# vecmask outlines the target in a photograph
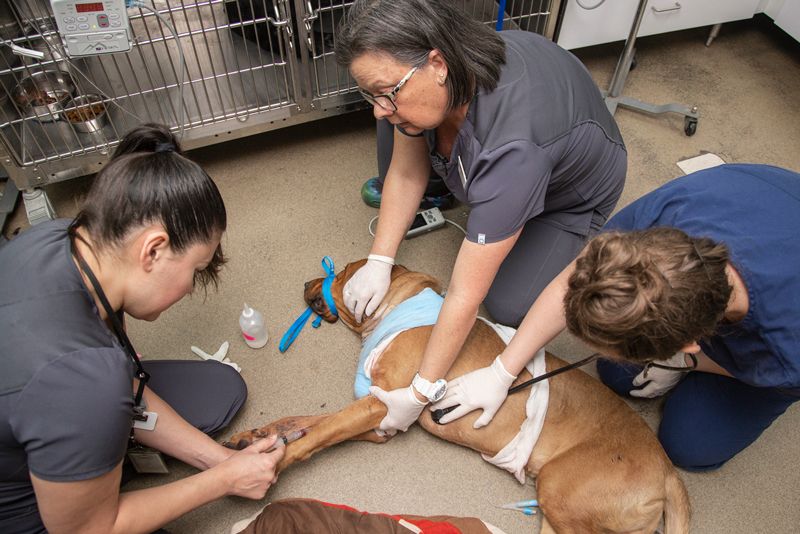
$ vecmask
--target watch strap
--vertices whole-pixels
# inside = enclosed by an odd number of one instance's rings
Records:
[[[433,402],[433,397],[437,389],[438,380],[435,382],[431,382],[426,379],[422,377],[417,373],[412,381],[412,387],[429,400]]]

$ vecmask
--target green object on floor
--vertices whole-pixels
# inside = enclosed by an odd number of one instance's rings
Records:
[[[437,178],[430,178],[425,194],[420,204],[420,210],[431,209],[429,208],[436,207],[442,210],[446,210],[451,208],[455,205],[456,201],[453,195],[446,187],[441,179]],[[361,196],[363,201],[369,206],[376,208],[380,207],[382,192],[382,183],[378,177],[372,177],[364,182],[361,189]]]
[[[363,200],[367,205],[378,209],[380,206],[382,191],[382,183],[378,177],[373,177],[365,181],[361,189],[361,196]]]

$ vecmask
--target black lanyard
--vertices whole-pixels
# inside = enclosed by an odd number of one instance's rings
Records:
[[[139,380],[137,391],[134,397],[134,420],[146,420],[142,399],[145,386],[150,376],[144,369],[136,352],[122,325],[120,317],[113,309],[108,301],[100,284],[93,272],[75,247],[73,239],[77,236],[70,235],[71,252],[78,262],[82,271],[87,276],[110,320],[117,338],[136,367],[135,377]],[[130,435],[133,440],[133,428]]]

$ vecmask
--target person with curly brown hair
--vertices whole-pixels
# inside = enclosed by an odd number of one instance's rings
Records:
[[[608,221],[601,234],[590,241],[575,261],[559,274],[534,303],[508,347],[499,357],[510,374],[517,374],[528,360],[565,328],[607,357],[597,361],[598,372],[603,382],[623,396],[654,397],[667,394],[658,438],[676,466],[697,471],[716,469],[753,442],[779,416],[800,397],[800,243],[800,173],[764,165],[724,165],[676,179],[629,205]],[[508,393],[488,368],[473,371],[485,375],[480,391],[468,391],[463,377],[450,382],[453,392],[431,408],[438,409],[461,403],[458,416],[478,408],[494,414]]]

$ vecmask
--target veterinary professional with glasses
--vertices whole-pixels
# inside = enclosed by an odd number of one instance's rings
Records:
[[[177,142],[167,128],[147,124],[126,135],[109,164],[96,176],[81,211],[73,221],[55,220],[36,225],[0,248],[0,263],[4,270],[0,295],[0,533],[150,533],[192,509],[228,494],[260,499],[275,480],[275,467],[284,449],[265,455],[275,438],[262,440],[239,453],[226,449],[208,436],[226,426],[246,400],[246,385],[234,369],[218,362],[140,361],[122,325],[123,313],[150,322],[198,286],[215,285],[224,259],[219,241],[226,228],[226,210],[216,185],[198,165],[181,155]],[[201,473],[158,487],[119,493],[126,449],[142,471],[159,471],[163,464],[159,457],[138,445],[151,447],[200,469]]]
[[[459,352],[483,302],[497,322],[517,326],[541,290],[577,255],[587,237],[598,231],[614,207],[624,186],[626,151],[618,129],[589,73],[575,57],[538,34],[521,31],[496,32],[466,15],[452,2],[440,0],[355,0],[342,24],[336,46],[336,59],[350,71],[365,98],[372,104],[375,116],[394,125],[394,148],[383,190],[376,235],[367,262],[344,287],[344,303],[359,321],[375,311],[388,290],[394,258],[424,194],[431,164],[459,200],[471,208],[466,235],[456,259],[448,291],[413,385],[389,392],[373,387],[373,393],[388,406],[388,413],[380,429],[405,431],[417,418],[426,403],[438,400],[445,391],[445,376]],[[506,384],[515,378],[496,360],[493,380]]]
[[[650,398],[667,394],[658,436],[666,452],[676,466],[697,471],[716,469],[749,445],[800,396],[800,237],[800,173],[764,165],[723,165],[676,179],[627,206],[608,222],[602,234],[591,240],[578,258],[553,280],[536,301],[500,359],[507,370],[516,374],[535,353],[565,328],[610,359],[597,360],[601,379],[619,394]],[[436,409],[461,404],[447,421],[476,409],[494,414],[506,397],[507,389],[484,380],[490,371],[487,367],[459,377],[461,394],[441,401]]]

